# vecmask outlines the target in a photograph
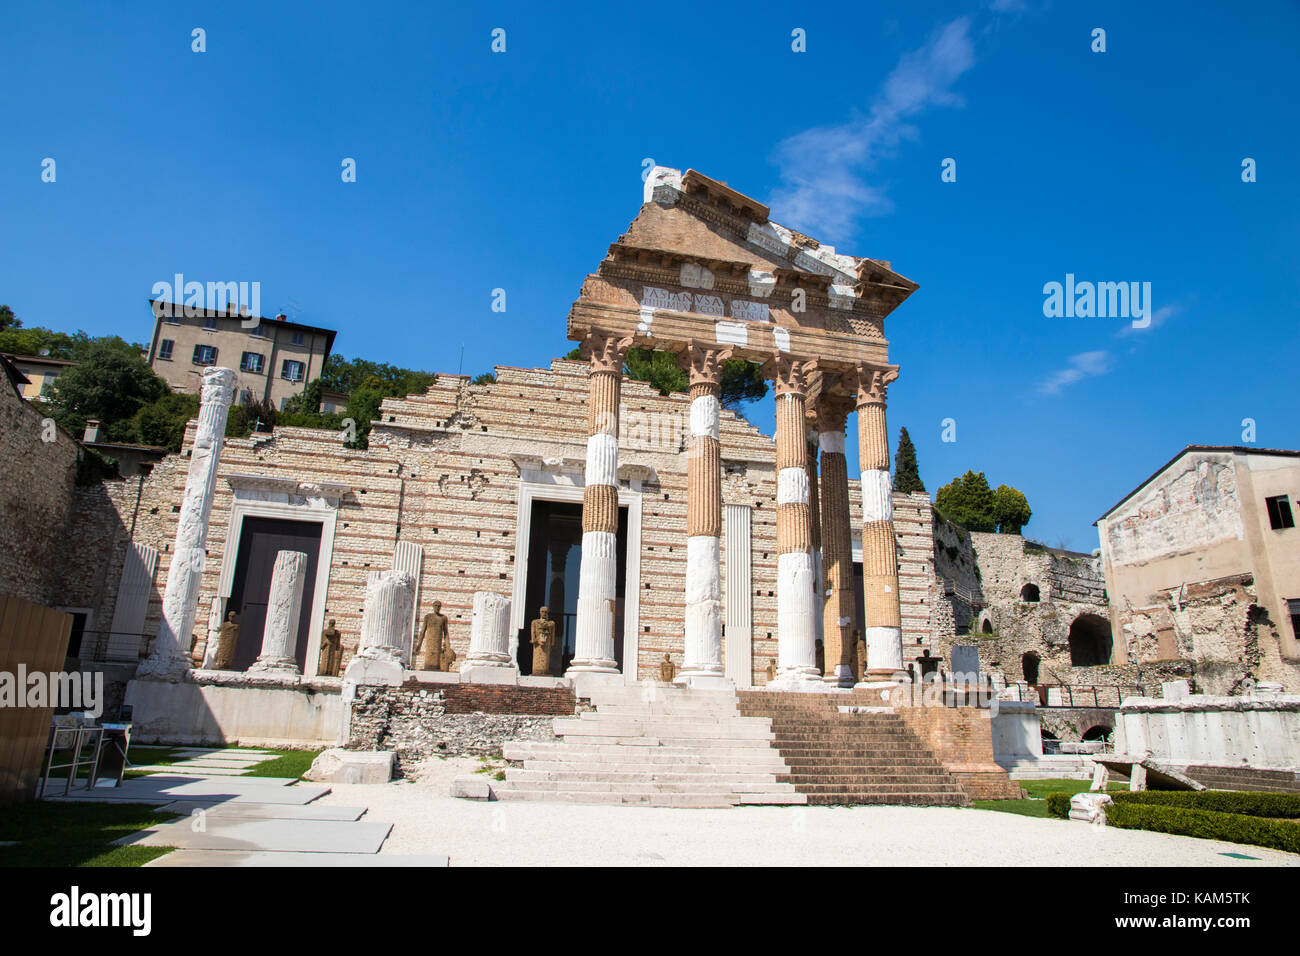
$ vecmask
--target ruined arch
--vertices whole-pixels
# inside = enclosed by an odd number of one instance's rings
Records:
[[[1111,727],[1099,724],[1090,728],[1082,734],[1081,741],[1098,741],[1109,742],[1113,731]]]
[[[1037,653],[1031,651],[1022,655],[1021,662],[1023,679],[1030,685],[1037,685],[1039,682],[1039,669],[1040,659]]]
[[[1110,664],[1113,647],[1113,640],[1109,622],[1106,618],[1090,613],[1082,613],[1071,623],[1068,639],[1072,666],[1092,666]]]
[[[1035,584],[1031,583],[1027,583],[1022,588],[1020,592],[1021,600],[1028,603],[1037,603],[1041,599],[1039,587]]]
[[[987,634],[992,634],[994,629],[991,621],[989,618],[985,618],[982,623],[981,628],[981,632]]]

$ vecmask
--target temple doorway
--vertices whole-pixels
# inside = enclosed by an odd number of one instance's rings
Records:
[[[523,622],[517,634],[518,643],[516,659],[521,674],[533,675],[533,651],[531,640],[531,624],[539,615],[540,606],[548,606],[550,618],[556,622],[556,648],[552,657],[552,676],[561,676],[574,658],[578,593],[582,547],[582,506],[580,502],[548,501],[534,498],[531,507]],[[615,656],[621,672],[624,666],[624,612],[627,571],[628,507],[620,505],[617,538],[617,569],[614,632]]]
[[[244,671],[260,656],[272,574],[277,553],[282,550],[306,552],[308,559],[301,601],[295,656],[298,666],[306,672],[307,647],[310,639],[313,603],[322,529],[321,523],[250,516],[243,518],[232,590],[225,609],[237,612],[240,629],[232,669]]]

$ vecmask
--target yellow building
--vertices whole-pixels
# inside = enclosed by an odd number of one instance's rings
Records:
[[[302,392],[307,383],[318,377],[331,351],[336,331],[288,321],[282,314],[273,319],[238,313],[233,305],[226,310],[184,309],[162,300],[151,300],[155,323],[148,354],[149,365],[176,391],[196,392],[205,367],[222,366],[236,370],[236,403],[268,402],[280,410],[289,398]]]
[[[6,358],[24,375],[28,382],[22,385],[22,397],[30,401],[46,401],[49,395],[44,394],[45,387],[52,384],[63,372],[79,363],[73,361],[56,359],[45,356],[33,356],[6,354]]]

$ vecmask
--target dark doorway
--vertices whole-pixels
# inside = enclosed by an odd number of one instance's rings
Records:
[[[1093,666],[1110,664],[1112,649],[1112,638],[1109,621],[1097,615],[1085,613],[1076,618],[1071,625],[1068,638],[1072,666]]]
[[[1020,594],[1022,601],[1032,603],[1040,602],[1040,590],[1037,585],[1028,582],[1021,590]]]
[[[518,633],[517,663],[521,674],[532,675],[533,651],[530,639],[532,621],[537,618],[540,607],[548,606],[550,618],[556,622],[556,653],[552,660],[552,676],[561,676],[574,658],[577,606],[582,547],[581,503],[575,502],[557,502],[534,499],[532,504],[523,626]],[[614,628],[615,655],[620,671],[623,667],[623,633],[626,578],[627,510],[626,506],[618,508],[616,608]]]
[[[1091,741],[1100,741],[1107,742],[1111,739],[1112,729],[1103,725],[1097,725],[1086,731],[1082,736],[1082,740],[1086,742]]]
[[[1023,677],[1026,683],[1030,685],[1037,685],[1039,682],[1039,664],[1040,660],[1037,654],[1030,652],[1023,655],[1021,660]]]
[[[991,620],[986,618],[981,625],[981,632],[987,634],[992,634],[994,630]]]
[[[308,555],[295,652],[297,663],[305,672],[306,654],[309,638],[322,524],[261,517],[247,517],[243,519],[232,592],[226,608],[237,612],[240,630],[232,669],[244,671],[260,655],[270,585],[277,553],[282,550],[299,551]]]

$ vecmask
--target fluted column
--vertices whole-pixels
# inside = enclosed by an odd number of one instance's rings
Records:
[[[207,368],[203,372],[199,415],[178,522],[178,526],[162,602],[162,615],[149,659],[140,664],[135,676],[166,680],[180,680],[191,666],[189,652],[206,552],[206,537],[229,409],[234,393],[235,372],[227,368]]]
[[[808,363],[781,356],[775,362],[778,575],[777,582],[778,626],[778,663],[776,683],[787,685],[820,682],[820,674],[816,666],[814,588],[816,578],[812,560],[812,534],[807,464],[805,375]]]
[[[850,687],[855,683],[853,674],[854,582],[851,543],[852,536],[845,445],[845,425],[853,403],[848,399],[824,395],[819,401],[815,412],[821,458],[820,473],[821,535],[825,601],[823,611],[824,654],[826,664],[824,682],[835,686]]]
[[[677,679],[683,683],[701,683],[703,679],[723,679],[721,582],[720,575],[720,540],[722,528],[721,469],[719,430],[721,367],[731,351],[692,345],[680,356],[690,375],[690,445],[688,463],[687,530],[687,572],[685,586],[685,643],[683,668]]]
[[[869,667],[863,675],[864,682],[892,679],[903,670],[901,624],[897,559],[892,504],[892,484],[889,469],[889,447],[886,420],[886,393],[889,384],[898,377],[897,367],[859,366],[857,380],[857,402],[863,519],[862,537],[865,631]]]
[[[260,656],[249,669],[249,673],[262,672],[292,675],[301,674],[295,655],[300,619],[301,602],[309,556],[302,552],[283,550],[276,554],[271,581],[263,633],[263,641]]]
[[[819,434],[813,421],[813,410],[805,401],[806,411],[809,416],[806,426],[806,468],[809,491],[809,513],[813,577],[814,641],[823,643],[823,653],[827,650],[824,639],[823,612],[825,598],[823,582],[823,553],[821,507],[818,471]]]
[[[471,629],[470,647],[460,671],[461,681],[476,683],[514,683],[518,674],[518,668],[510,653],[510,601],[505,596],[491,592],[475,592]]]
[[[410,623],[415,597],[415,577],[408,571],[396,569],[392,570],[373,571],[368,575],[357,657],[403,665],[409,661],[411,636]]]
[[[574,657],[567,673],[618,673],[614,637],[617,570],[618,505],[617,500],[618,424],[623,358],[633,339],[592,333],[587,344],[590,353],[588,438],[582,518],[583,533]]]

